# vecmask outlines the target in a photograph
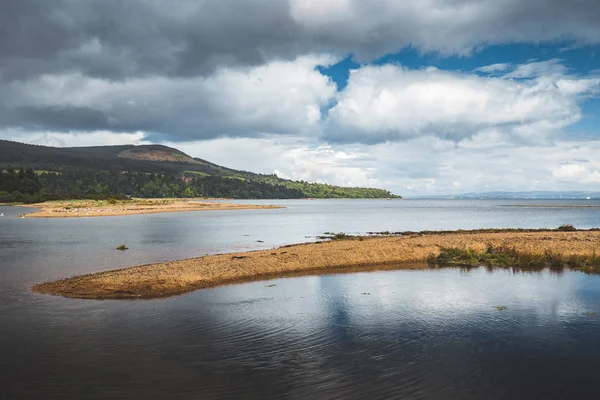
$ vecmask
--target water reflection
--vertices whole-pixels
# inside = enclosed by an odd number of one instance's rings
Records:
[[[233,212],[159,215],[77,220],[34,220],[10,218],[0,221],[0,399],[55,398],[343,398],[464,399],[599,398],[600,389],[596,383],[600,360],[600,277],[565,271],[560,275],[549,271],[529,273],[481,268],[395,271],[282,279],[198,291],[174,298],[146,301],[86,301],[31,294],[29,288],[33,283],[75,274],[207,253],[290,243],[327,231],[360,231],[441,229],[460,221],[473,227],[489,227],[501,220],[503,225],[537,227],[566,223],[600,225],[598,214],[591,210],[500,209],[492,202],[459,207],[454,203],[408,203],[359,201],[346,203],[294,203],[287,209],[244,214]],[[123,241],[132,249],[121,253],[113,249]]]

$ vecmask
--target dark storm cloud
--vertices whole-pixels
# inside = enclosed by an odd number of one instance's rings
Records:
[[[52,1],[18,0],[3,0],[0,6],[0,73],[5,80],[26,78],[37,74],[79,71],[87,75],[118,79],[148,75],[185,76],[209,74],[217,67],[225,65],[255,65],[264,63],[267,58],[277,56],[292,58],[299,52],[309,51],[309,47],[297,48],[293,42],[300,36],[298,27],[292,22],[286,3],[281,1],[188,1],[112,0],[90,1],[60,0]]]
[[[289,59],[308,52],[334,51],[340,54],[351,52],[367,57],[377,57],[408,45],[433,50],[457,51],[486,42],[533,41],[564,38],[592,42],[600,42],[600,2],[596,0],[581,0],[573,3],[560,0],[499,1],[440,0],[407,6],[409,2],[347,1],[348,15],[342,14],[343,9],[332,7],[319,11],[316,0],[305,1],[261,0],[210,0],[202,1],[180,0],[161,1],[145,0],[103,0],[91,1],[69,0],[3,0],[0,5],[0,70],[4,79],[21,78],[37,74],[71,71],[113,79],[150,74],[173,76],[186,76],[209,73],[221,65],[259,65],[275,57]]]
[[[40,128],[62,130],[66,125],[75,130],[106,130],[110,129],[110,121],[108,117],[100,111],[84,107],[62,107],[52,106],[46,107],[24,106],[16,109],[8,115],[8,119],[15,125],[33,129]]]
[[[187,115],[176,105],[182,100],[181,91],[167,89],[163,105],[136,110],[134,119],[129,119],[122,103],[126,97],[140,103],[154,88],[146,85],[146,94],[136,88],[135,94],[95,99],[95,103],[79,102],[77,89],[63,96],[52,97],[52,91],[38,94],[36,86],[41,77],[73,75],[81,82],[94,78],[117,84],[143,78],[148,79],[159,78],[175,81],[180,78],[209,77],[224,66],[235,68],[261,65],[274,60],[293,60],[302,55],[324,52],[340,56],[352,53],[362,60],[370,60],[410,45],[422,50],[466,54],[473,49],[487,44],[557,40],[568,40],[581,44],[600,44],[600,0],[582,0],[570,2],[562,0],[489,0],[371,1],[353,0],[329,2],[322,0],[171,0],[167,1],[151,0],[1,0],[0,5],[0,92],[16,94],[0,99],[0,126],[60,130],[133,129],[198,138],[213,137],[221,132],[250,136],[275,129],[285,132],[296,130],[296,125],[249,123],[247,130],[238,121],[255,121],[247,116],[219,114],[217,118],[209,116],[218,92],[194,103],[186,92],[184,107]],[[14,83],[31,83],[15,93]],[[198,119],[189,112],[205,113],[208,117]],[[161,108],[160,121],[156,116],[156,107]],[[210,126],[195,123],[209,119]],[[91,90],[82,83],[81,90]],[[114,114],[122,116],[113,121]]]

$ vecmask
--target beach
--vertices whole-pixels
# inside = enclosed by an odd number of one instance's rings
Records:
[[[55,201],[33,204],[18,205],[39,210],[22,215],[27,218],[63,218],[116,216],[178,212],[213,210],[233,210],[282,208],[281,206],[265,205],[238,204],[232,203],[209,201],[205,199],[133,199],[129,200],[75,200]]]

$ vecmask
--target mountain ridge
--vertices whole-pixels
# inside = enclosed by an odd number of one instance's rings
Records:
[[[52,147],[0,140],[0,168],[4,169],[10,166],[36,170],[42,187],[63,197],[67,195],[115,195],[149,197],[217,197],[250,198],[401,198],[386,190],[374,188],[348,187],[283,179],[273,174],[262,174],[228,168],[197,157],[192,157],[178,149],[159,144],[73,147]],[[15,190],[3,190],[9,194]],[[112,183],[118,181],[118,186]]]

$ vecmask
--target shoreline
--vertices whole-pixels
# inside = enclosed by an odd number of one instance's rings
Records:
[[[547,252],[569,256],[595,257],[596,251],[600,249],[600,230],[566,232],[554,230],[483,230],[471,231],[412,233],[398,236],[354,237],[337,240],[290,245],[268,250],[212,255],[195,258],[145,265],[73,277],[35,285],[32,290],[38,293],[85,299],[149,299],[173,296],[204,288],[278,278],[307,275],[401,269],[428,269],[427,261],[433,256],[438,257],[444,248],[458,248],[484,252],[492,246],[496,248],[511,248],[527,254],[543,254]]]
[[[24,214],[23,217],[30,218],[67,218],[100,217],[180,212],[218,210],[276,209],[285,207],[272,205],[259,205],[215,202],[204,199],[134,199],[130,200],[65,200],[31,204],[19,204],[14,206],[21,207],[34,208],[38,210],[30,213]]]

